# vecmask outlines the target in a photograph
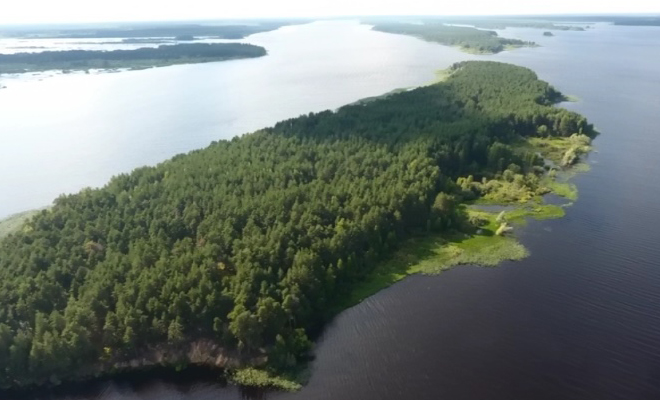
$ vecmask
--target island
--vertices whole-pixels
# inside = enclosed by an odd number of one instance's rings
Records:
[[[554,34],[553,33],[549,31],[545,31],[544,33],[543,31],[543,36],[550,37],[554,36]]]
[[[616,16],[607,19],[612,22],[616,25],[629,26],[660,26],[660,16],[650,16],[649,17],[641,16],[633,17],[635,16]]]
[[[174,39],[162,38],[127,38],[120,41],[101,41],[94,44],[120,44],[118,43],[125,44],[158,44],[173,43]]]
[[[59,27],[19,26],[8,26],[0,27],[0,36],[22,38],[42,38],[53,39],[76,38],[152,38],[201,37],[209,37],[225,39],[241,39],[256,33],[274,30],[286,25],[303,22],[303,20],[291,21],[263,21],[259,23],[241,24],[210,23],[206,24],[174,23],[144,23],[126,24],[116,27],[110,27],[103,25],[66,25]]]
[[[155,48],[148,47],[130,50],[96,51],[81,50],[51,51],[32,53],[0,54],[0,74],[19,73],[60,69],[65,71],[99,69],[116,69],[125,68],[136,69],[165,66],[178,64],[201,63],[246,58],[260,57],[266,55],[266,50],[262,47],[248,44],[234,43],[188,43],[190,44],[161,45]]]
[[[610,23],[615,25],[632,26],[660,26],[660,15],[656,14],[649,14],[645,15],[641,15],[573,15],[551,16],[539,16],[534,18],[535,21],[545,21],[549,23],[552,21],[561,21],[561,26],[567,26],[574,30],[594,29],[593,23]],[[583,29],[580,25],[584,25]]]
[[[487,29],[495,29],[502,30],[509,27],[516,28],[526,28],[543,29],[567,31],[584,31],[584,28],[574,25],[560,25],[552,22],[535,20],[517,19],[485,18],[483,19],[459,19],[457,23],[472,25],[478,28]]]
[[[496,32],[469,27],[448,25],[438,22],[428,22],[419,24],[400,22],[387,22],[374,25],[373,29],[377,31],[389,33],[411,35],[425,40],[439,43],[445,45],[458,47],[465,52],[476,54],[495,54],[507,49],[529,46],[536,46],[536,43],[514,39],[507,39],[498,36]]]
[[[267,128],[177,156],[165,162],[114,177],[104,187],[58,197],[51,208],[41,210],[0,242],[0,388],[32,387],[157,367],[179,369],[191,365],[212,366],[238,384],[297,389],[299,372],[308,360],[312,341],[335,314],[411,273],[435,273],[459,264],[495,265],[501,261],[521,259],[529,253],[515,238],[515,227],[527,218],[558,218],[567,205],[545,204],[543,196],[550,192],[574,202],[577,188],[561,176],[579,163],[597,132],[581,114],[553,106],[565,97],[527,68],[497,62],[471,61],[454,64],[440,82],[337,109],[290,118]],[[482,208],[483,204],[508,204],[507,211],[494,213]]]

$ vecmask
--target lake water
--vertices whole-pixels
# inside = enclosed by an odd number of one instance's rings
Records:
[[[101,186],[112,176],[145,165],[153,165],[177,154],[206,146],[213,140],[226,139],[272,125],[278,121],[310,112],[336,108],[364,97],[379,95],[395,88],[420,85],[434,79],[434,71],[466,58],[462,52],[404,36],[372,32],[369,27],[355,22],[318,22],[311,24],[285,27],[276,31],[253,35],[242,41],[266,47],[269,54],[262,58],[203,64],[183,65],[147,70],[116,73],[54,75],[49,73],[0,79],[0,105],[0,186],[0,218],[22,211],[47,205],[61,193],[75,192],[87,186]],[[36,46],[39,40],[33,40],[28,45]]]
[[[447,399],[455,400],[660,399],[660,144],[660,28],[599,26],[584,32],[560,32],[548,39],[539,30],[507,29],[505,34],[536,41],[544,47],[515,50],[486,58],[529,66],[565,93],[578,96],[582,101],[566,105],[588,117],[602,132],[589,159],[593,170],[576,178],[581,197],[561,220],[533,222],[517,233],[532,253],[528,259],[494,268],[459,267],[437,276],[412,276],[337,316],[318,343],[310,382],[300,393],[253,394],[207,381],[181,385],[168,380],[136,385],[121,381],[88,385],[83,393],[71,393],[55,399],[135,400],[230,400],[248,398],[283,400],[332,400]],[[271,54],[268,58],[209,65],[183,66],[129,73],[53,78],[0,91],[0,137],[14,148],[13,152],[0,145],[0,164],[5,172],[0,179],[0,209],[5,213],[44,204],[54,193],[102,183],[109,175],[146,163],[154,163],[177,152],[199,147],[216,138],[226,138],[304,112],[335,107],[359,98],[430,80],[433,70],[473,56],[411,38],[373,32],[353,23],[328,22],[288,28],[247,38],[249,42],[266,45]]]

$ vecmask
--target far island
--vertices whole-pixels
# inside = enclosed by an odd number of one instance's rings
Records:
[[[97,51],[74,50],[62,51],[50,51],[34,53],[0,54],[0,74],[32,72],[51,70],[61,70],[65,71],[99,69],[118,69],[122,68],[139,69],[181,64],[211,62],[264,56],[268,52],[262,47],[248,44],[232,43],[186,43],[188,44],[164,45],[153,48],[142,48],[131,50]]]
[[[256,33],[271,31],[290,24],[303,22],[302,20],[290,21],[281,20],[277,21],[264,21],[257,23],[229,25],[221,24],[192,24],[168,23],[155,25],[139,23],[118,26],[90,25],[36,26],[0,26],[0,36],[27,39],[43,38],[48,39],[75,39],[96,38],[100,39],[129,38],[174,38],[179,36],[210,37],[221,39],[241,39]]]
[[[554,36],[554,34],[553,33],[549,31],[545,31],[543,34],[543,36],[550,37]]]
[[[509,49],[521,47],[529,47],[536,46],[534,42],[529,42],[516,39],[510,39],[499,37],[497,33],[493,31],[483,30],[471,27],[446,25],[438,22],[428,22],[421,24],[390,22],[377,24],[373,28],[374,30],[389,33],[411,35],[425,40],[439,43],[445,45],[459,47],[462,51],[474,54],[494,54]]]
[[[469,19],[455,18],[447,18],[442,20],[446,23],[449,23],[465,25],[470,25],[482,29],[490,29],[503,30],[509,28],[526,28],[571,31],[584,31],[584,28],[575,25],[559,24],[549,21],[545,21],[533,19],[509,18],[491,18],[473,18]]]

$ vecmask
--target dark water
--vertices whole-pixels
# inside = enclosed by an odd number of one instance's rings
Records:
[[[328,327],[318,345],[311,380],[301,392],[290,394],[266,394],[263,398],[279,400],[357,399],[362,400],[406,399],[497,400],[660,399],[660,173],[660,28],[612,27],[602,26],[586,32],[558,32],[554,38],[543,38],[538,30],[511,30],[510,34],[543,42],[543,48],[517,50],[494,58],[528,66],[566,93],[577,95],[582,100],[569,106],[587,116],[603,132],[596,142],[597,151],[589,157],[593,170],[576,178],[581,195],[562,220],[533,222],[518,234],[533,255],[521,262],[505,263],[497,268],[459,267],[438,276],[412,276],[338,316]],[[251,397],[237,389],[202,380],[185,386],[155,380],[134,390],[111,382],[92,389],[89,393],[54,398],[112,400],[237,399]]]

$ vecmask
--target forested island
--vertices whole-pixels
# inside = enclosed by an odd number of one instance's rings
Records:
[[[471,25],[477,28],[502,30],[509,27],[518,28],[530,28],[569,31],[584,31],[583,27],[575,25],[558,24],[553,22],[521,18],[503,18],[491,17],[489,18],[453,18],[431,19],[431,21],[435,20],[449,24],[454,24]]]
[[[640,16],[636,17],[624,16],[617,16],[608,18],[608,22],[609,21],[616,25],[629,26],[660,26],[660,16],[657,15],[653,16]]]
[[[111,69],[126,68],[137,69],[178,64],[199,63],[265,56],[267,51],[262,47],[248,44],[234,43],[188,43],[190,44],[161,45],[156,48],[143,48],[131,50],[98,51],[84,50],[49,51],[34,53],[0,54],[0,74],[7,73],[18,73],[59,69],[67,70]]]
[[[656,14],[657,15],[573,15],[551,16],[541,16],[541,15],[533,17],[533,20],[553,22],[564,24],[571,24],[577,27],[577,24],[584,24],[585,28],[593,27],[592,23],[604,22],[611,23],[615,25],[630,26],[660,26],[660,15]]]
[[[427,22],[420,24],[392,22],[378,23],[372,28],[377,31],[399,34],[411,35],[425,40],[439,43],[444,45],[455,46],[466,52],[480,54],[494,54],[510,48],[514,48],[528,46],[535,46],[535,43],[516,39],[507,39],[498,36],[496,32],[477,29],[472,27],[467,27],[446,25],[441,22]]]
[[[544,33],[543,31],[543,36],[550,37],[554,36],[554,34],[553,33],[549,31],[545,31]]]
[[[114,177],[106,186],[59,197],[51,208],[40,212],[0,244],[0,388],[50,384],[160,365],[177,368],[192,364],[221,368],[238,383],[296,388],[288,379],[308,357],[311,340],[336,312],[408,273],[437,271],[461,263],[495,264],[501,260],[523,258],[526,250],[506,233],[512,224],[529,214],[544,218],[561,215],[563,208],[544,204],[541,195],[551,192],[575,199],[574,188],[552,178],[555,170],[545,165],[544,156],[565,167],[577,162],[596,133],[585,117],[552,105],[565,97],[526,68],[494,62],[464,62],[453,65],[445,81],[368,102],[286,120],[268,128],[176,157],[153,167],[145,167]],[[514,213],[494,215],[465,206],[477,202],[518,204]],[[411,247],[428,245],[437,257],[421,261]]]
[[[262,21],[257,23],[245,24],[192,24],[160,23],[126,24],[116,27],[99,26],[95,27],[70,26],[52,27],[20,27],[6,27],[0,28],[0,34],[10,37],[37,38],[137,38],[168,38],[172,39],[178,37],[198,37],[202,36],[225,39],[240,39],[253,34],[277,29],[292,22],[284,21]]]

